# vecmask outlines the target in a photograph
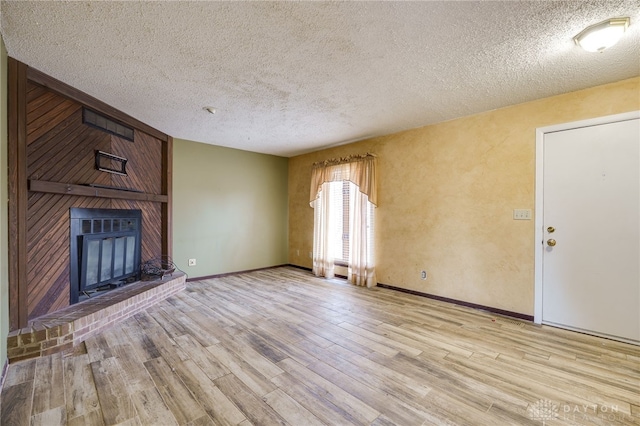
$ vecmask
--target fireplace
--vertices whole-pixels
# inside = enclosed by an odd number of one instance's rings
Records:
[[[142,218],[140,210],[70,208],[70,303],[73,304],[88,297],[99,291],[117,287],[140,279],[141,238]]]

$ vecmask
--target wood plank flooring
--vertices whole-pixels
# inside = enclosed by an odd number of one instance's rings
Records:
[[[640,347],[548,327],[539,327],[474,310],[385,289],[355,287],[341,281],[319,279],[302,270],[285,267],[189,283],[186,290],[92,338],[72,351],[10,365],[1,398],[1,425],[353,425],[640,425]]]

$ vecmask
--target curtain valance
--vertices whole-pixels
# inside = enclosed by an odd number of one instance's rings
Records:
[[[314,163],[312,170],[310,197],[311,203],[318,198],[323,183],[327,182],[347,180],[353,182],[363,194],[367,195],[368,199],[372,204],[377,205],[377,187],[375,166],[376,162],[376,157],[372,154],[368,153],[361,155],[356,155]]]

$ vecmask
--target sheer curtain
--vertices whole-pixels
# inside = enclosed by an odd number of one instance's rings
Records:
[[[375,274],[373,251],[373,210],[369,205],[368,196],[356,190],[354,196],[350,198],[350,237],[348,273],[348,280],[354,284],[362,286],[372,287],[377,285]]]
[[[313,273],[317,276],[323,276],[330,279],[334,277],[334,253],[332,253],[332,247],[329,240],[331,234],[330,229],[331,222],[330,217],[330,202],[331,196],[328,183],[321,185],[321,189],[318,193],[318,198],[312,201],[311,205],[314,209],[314,229],[313,252]]]
[[[357,285],[372,287],[376,285],[375,269],[373,247],[373,208],[377,203],[376,186],[377,186],[375,169],[376,159],[373,154],[366,154],[325,161],[314,164],[312,172],[310,200],[310,204],[314,209],[314,232],[313,273],[318,276],[324,276],[330,278],[334,277],[334,254],[329,243],[329,239],[331,224],[331,202],[329,186],[329,182],[348,181],[353,183],[357,189],[350,198],[349,213],[350,222],[349,245],[348,280]]]

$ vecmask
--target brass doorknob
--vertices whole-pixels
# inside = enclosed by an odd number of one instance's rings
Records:
[[[552,239],[548,239],[550,240],[547,240],[547,244],[552,247],[556,245],[556,240]]]

